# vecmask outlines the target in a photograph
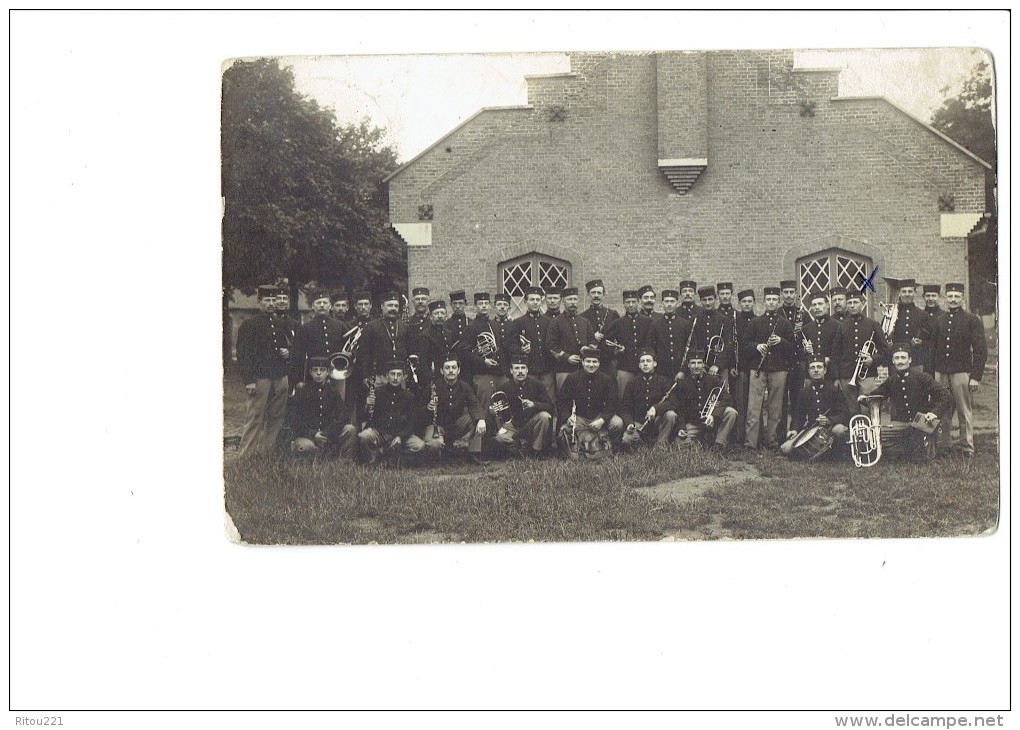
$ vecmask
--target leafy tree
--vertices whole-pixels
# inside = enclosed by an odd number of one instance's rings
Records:
[[[385,132],[366,121],[338,128],[334,113],[296,91],[292,70],[273,59],[235,62],[223,75],[222,119],[223,269],[224,308],[234,287],[249,293],[261,284],[286,279],[290,289],[292,308],[296,309],[301,286],[308,284],[370,288],[374,291],[406,284],[406,262],[401,270],[402,245],[389,225],[383,178],[397,166],[395,151],[381,143]]]
[[[995,288],[988,285],[997,281],[997,248],[996,139],[993,111],[992,66],[983,59],[974,66],[963,80],[959,92],[945,99],[941,107],[934,112],[931,122],[932,126],[945,134],[991,165],[992,169],[986,172],[986,210],[990,215],[985,232],[971,236],[968,255],[971,290],[971,307],[977,311],[988,312],[994,311]],[[951,89],[947,86],[940,90],[946,96]]]

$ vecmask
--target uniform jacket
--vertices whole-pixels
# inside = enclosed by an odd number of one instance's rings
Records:
[[[299,328],[293,342],[292,357],[291,385],[306,380],[311,380],[307,366],[307,358],[314,356],[328,356],[340,351],[344,341],[343,335],[345,331],[339,320],[329,316],[317,315]]]
[[[507,355],[503,343],[508,322],[501,325],[493,318],[479,314],[472,321],[467,330],[464,338],[457,347],[463,359],[467,362],[469,371],[474,374],[495,376],[504,375],[507,370]],[[490,332],[496,340],[497,352],[489,357],[495,359],[499,364],[492,366],[486,364],[485,358],[477,353],[477,337],[483,332]]]
[[[893,370],[889,378],[875,389],[872,394],[884,396],[886,405],[891,408],[891,420],[907,422],[911,420],[917,412],[932,412],[941,418],[952,401],[952,397],[948,389],[938,385],[932,377],[926,373],[920,373],[907,371],[903,372]]]
[[[913,362],[917,365],[923,365],[930,362],[935,333],[934,320],[928,316],[919,308],[913,304],[897,302],[897,319],[892,334],[889,338],[890,344],[904,344],[910,346]],[[919,344],[915,345],[912,341],[916,337],[923,341]]]
[[[736,315],[736,329],[738,352],[738,362],[739,370],[744,373],[749,372],[750,368],[760,362],[760,353],[757,360],[753,360],[753,357],[748,357],[746,353],[749,333],[751,324],[755,318],[754,312],[748,312],[738,311]]]
[[[671,377],[667,377],[653,373],[647,376],[641,373],[627,383],[625,387],[619,413],[626,427],[633,423],[643,423],[648,409],[656,406],[657,416],[661,415],[660,410],[665,404],[664,400],[676,381]]]
[[[633,315],[625,314],[613,322],[606,334],[606,338],[614,341],[624,346],[625,350],[617,354],[616,358],[618,369],[634,373],[638,372],[637,360],[640,349],[651,346],[651,338],[652,322],[651,318],[637,314]]]
[[[469,325],[471,321],[465,314],[459,314],[453,313],[447,320],[444,325],[449,330],[453,336],[453,342],[464,339]]]
[[[949,310],[935,321],[934,368],[936,372],[950,374],[955,373],[968,372],[973,380],[980,381],[983,375],[988,355],[984,328],[980,318],[962,309]]]
[[[410,391],[400,387],[393,387],[388,383],[376,389],[376,401],[373,415],[368,421],[368,426],[376,429],[389,438],[399,436],[404,441],[413,433],[415,397]]]
[[[793,324],[793,340],[794,348],[790,363],[790,367],[804,360],[805,353],[803,346],[803,340],[801,333],[805,324],[810,322],[810,318],[806,312],[796,306],[792,306],[781,305],[778,310],[781,315]]]
[[[551,321],[547,335],[546,346],[549,353],[555,362],[555,373],[570,373],[579,370],[580,365],[569,362],[568,356],[581,354],[581,347],[595,344],[594,333],[588,320],[576,314],[563,313]],[[563,356],[557,356],[561,351]]]
[[[531,349],[527,355],[529,370],[529,374],[539,376],[554,371],[554,363],[547,350],[546,344],[548,333],[552,320],[539,313],[527,312],[512,321],[510,327],[509,347],[512,353],[524,354],[520,339],[522,334],[530,341]]]
[[[280,349],[290,346],[286,331],[277,317],[261,313],[247,319],[239,326],[236,346],[238,363],[242,379],[246,385],[255,383],[258,378],[278,379],[288,374],[288,364],[280,354]]]
[[[887,365],[890,361],[890,347],[878,323],[862,314],[856,316],[848,315],[833,340],[832,369],[838,379],[850,379],[856,367],[859,354],[867,341],[872,338],[877,348],[872,364],[864,373],[864,377],[876,376],[876,365]]]
[[[424,338],[425,345],[424,352],[421,356],[423,361],[423,371],[427,378],[442,378],[441,370],[443,358],[454,351],[453,347],[455,339],[453,335],[445,326],[430,324],[425,331]]]
[[[474,423],[483,418],[482,410],[473,388],[460,378],[451,385],[445,379],[439,378],[435,384],[438,401],[437,405],[438,411],[437,424],[445,429],[451,429],[466,412]]]
[[[567,376],[557,394],[557,408],[560,420],[564,423],[572,412],[573,406],[576,402],[576,414],[589,421],[601,418],[607,423],[618,410],[618,389],[615,380],[600,370],[590,375],[584,370]]]
[[[723,385],[722,378],[705,372],[698,378],[691,376],[684,379],[664,406],[668,410],[675,410],[684,423],[696,424],[701,422],[700,412],[705,405],[711,392],[715,388]],[[717,423],[720,415],[731,402],[729,393],[723,388],[712,414],[715,418]]]
[[[849,417],[845,396],[839,388],[829,380],[823,379],[819,381],[811,380],[809,385],[802,390],[798,401],[795,405],[790,429],[798,431],[815,425],[817,418],[824,412],[832,424],[838,424],[847,425]]]
[[[694,303],[681,302],[678,306],[677,313],[689,320],[693,320],[696,315],[704,311],[704,310],[701,306]]]
[[[374,375],[384,374],[388,362],[395,360],[405,363],[408,355],[408,325],[398,318],[392,319],[380,318],[371,321],[365,326],[359,344],[357,359],[357,370],[361,379]]]
[[[519,429],[523,428],[532,417],[543,410],[551,415],[555,414],[554,404],[545,386],[537,379],[529,375],[523,382],[519,383],[512,378],[505,379],[496,386],[496,390],[501,390],[506,394],[509,402],[514,426]],[[521,402],[521,398],[533,401],[536,405],[532,408],[525,409]]]
[[[619,313],[612,309],[607,308],[603,306],[596,308],[593,306],[587,309],[579,315],[589,320],[592,327],[593,332],[600,332],[605,333],[611,323],[620,317]],[[601,360],[603,367],[611,360],[615,359],[615,354],[612,349],[600,343]]]
[[[421,315],[416,313],[410,319],[408,323],[408,330],[407,343],[409,354],[416,354],[420,357],[425,354],[426,343],[424,339],[425,332],[430,325],[430,320],[428,314]]]
[[[733,321],[716,310],[704,310],[693,319],[694,334],[692,341],[692,348],[704,352],[706,356],[706,369],[711,364],[719,366],[720,371],[731,368],[734,362],[733,349]],[[707,347],[711,338],[721,334],[723,350],[715,355],[715,359],[711,360]]]
[[[543,315],[552,320],[556,319],[563,315],[564,309],[561,308],[556,310],[547,310],[543,312]]]
[[[351,424],[350,411],[332,383],[328,380],[320,385],[311,380],[302,388],[297,390],[295,396],[288,401],[288,418],[294,430],[295,435],[310,438],[320,431],[330,440],[336,440],[344,426]]]
[[[766,372],[778,372],[787,370],[789,361],[794,352],[793,333],[793,325],[777,311],[767,312],[753,319],[747,329],[742,355],[749,368]],[[773,332],[781,341],[770,348],[764,360],[756,347],[760,344],[765,344]]]
[[[656,354],[656,373],[672,378],[686,365],[683,361],[685,348],[691,331],[691,321],[676,313],[666,314],[652,322],[651,337],[651,345],[654,349]],[[693,347],[693,335],[690,339]]]
[[[833,342],[840,328],[840,324],[824,313],[822,316],[813,321],[809,317],[803,324],[802,332],[813,345],[813,356],[808,355],[806,349],[802,348],[802,360],[806,361],[812,357],[821,357],[830,359],[827,369],[826,379],[831,380],[835,378],[833,374],[836,369],[832,362]]]

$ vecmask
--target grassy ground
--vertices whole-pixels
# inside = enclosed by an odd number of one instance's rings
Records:
[[[741,451],[724,458],[698,449],[659,453],[644,452],[599,463],[580,463],[549,459],[495,463],[486,468],[452,462],[363,467],[322,460],[299,461],[286,456],[238,461],[232,451],[225,451],[226,508],[246,542],[298,544],[523,541],[559,541],[821,537],[897,537],[975,535],[995,527],[998,512],[999,472],[996,435],[997,391],[991,384],[982,387],[975,410],[977,455],[971,460],[951,455],[924,466],[887,458],[871,469],[854,469],[847,461],[795,464],[775,455]],[[227,372],[224,403],[225,435],[239,434],[244,405],[243,389],[235,372]],[[655,486],[655,496],[635,489]]]

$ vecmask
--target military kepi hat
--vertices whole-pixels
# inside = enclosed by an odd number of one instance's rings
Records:
[[[716,284],[717,291],[722,291],[726,290],[732,292],[733,288],[733,284],[730,282],[721,282]]]
[[[259,299],[267,297],[275,297],[279,291],[277,287],[273,286],[260,286],[257,293]]]
[[[422,295],[429,296],[431,291],[426,287],[415,287],[412,291],[412,296],[418,296]]]
[[[637,290],[624,290],[622,293],[623,300],[632,299],[638,299],[639,297]]]
[[[701,350],[697,349],[691,349],[688,355],[688,361],[697,359],[700,360],[705,360],[705,352]]]
[[[855,289],[847,292],[846,297],[848,301],[856,299],[858,300],[862,300],[865,298],[862,292]]]
[[[679,290],[689,289],[696,290],[697,286],[696,282],[692,280],[683,280],[679,282]]]
[[[503,301],[509,303],[511,302],[511,298],[508,294],[504,293],[497,293],[493,298],[493,302],[498,302]]]
[[[587,282],[585,286],[586,291],[590,291],[595,288],[600,287],[604,288],[604,282],[600,279],[594,279]]]
[[[590,345],[586,345],[581,348],[581,354],[582,358],[593,358],[600,359],[600,349],[596,346]]]
[[[451,302],[460,301],[467,301],[466,294],[464,290],[451,291],[449,295],[449,299]]]
[[[780,283],[780,289],[796,289],[797,285],[796,280],[781,280]]]
[[[960,283],[947,283],[945,289],[946,293],[953,292],[964,292],[964,284]]]
[[[923,284],[923,293],[937,293],[935,294],[941,293],[941,285],[937,284]]]
[[[698,296],[702,298],[716,295],[715,287],[711,286],[705,286],[697,289]]]
[[[654,293],[654,288],[650,285],[646,284],[639,288],[637,292],[639,297],[641,297],[646,293],[650,293],[648,292]]]
[[[780,296],[780,287],[764,287],[764,295],[767,296],[771,295]]]
[[[552,295],[556,296],[561,294],[561,288],[556,286],[549,286],[545,288],[545,293],[548,297],[548,295]]]
[[[398,360],[393,360],[385,362],[385,373],[393,370],[405,370],[406,365],[404,361]]]
[[[564,287],[561,293],[562,297],[574,296],[580,294],[577,287]]]
[[[309,301],[313,303],[318,300],[323,299],[330,300],[329,293],[325,290],[314,290],[309,293]]]
[[[308,358],[308,368],[321,367],[329,368],[329,358],[324,356],[312,356]]]
[[[381,303],[393,301],[400,303],[401,299],[400,294],[392,290],[385,293],[381,299]]]
[[[747,297],[755,298],[755,293],[753,289],[747,289],[739,292],[737,296],[738,301],[743,299]]]
[[[531,286],[526,289],[526,295],[531,295],[536,294],[540,296],[544,296],[545,292],[542,287],[536,286]]]
[[[341,292],[336,292],[331,295],[330,299],[332,304],[335,304],[342,301],[348,301],[348,297],[345,293]]]
[[[510,360],[510,365],[528,365],[528,355],[521,353],[516,353],[511,355]]]
[[[487,301],[491,301],[489,293],[485,292],[476,292],[474,295],[474,302]]]
[[[443,300],[433,300],[428,305],[429,312],[433,312],[439,308],[446,309],[446,302]]]
[[[670,298],[677,299],[679,298],[679,291],[675,289],[666,289],[662,291],[661,296],[662,299]]]
[[[899,343],[892,346],[890,354],[894,354],[898,352],[903,352],[909,355],[911,354],[911,349],[909,344],[905,343]]]

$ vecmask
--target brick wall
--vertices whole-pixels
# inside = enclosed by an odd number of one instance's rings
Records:
[[[408,248],[410,286],[424,284],[443,294],[455,288],[496,291],[499,257],[532,250],[570,260],[576,286],[595,276],[605,279],[608,300],[618,308],[621,290],[649,283],[659,291],[689,277],[701,282],[734,281],[737,287],[761,288],[795,276],[796,258],[835,245],[872,258],[884,275],[942,282],[967,279],[965,239],[941,239],[939,197],[952,196],[956,212],[983,211],[983,167],[888,103],[878,99],[837,99],[837,73],[792,70],[792,52],[711,52],[704,55],[708,167],[687,194],[679,195],[657,167],[663,124],[659,118],[657,69],[672,68],[652,54],[574,54],[571,75],[530,78],[528,108],[482,112],[399,172],[390,182],[391,221],[415,222],[420,203],[433,205],[432,247]],[[550,120],[551,106],[563,107],[563,121]]]

